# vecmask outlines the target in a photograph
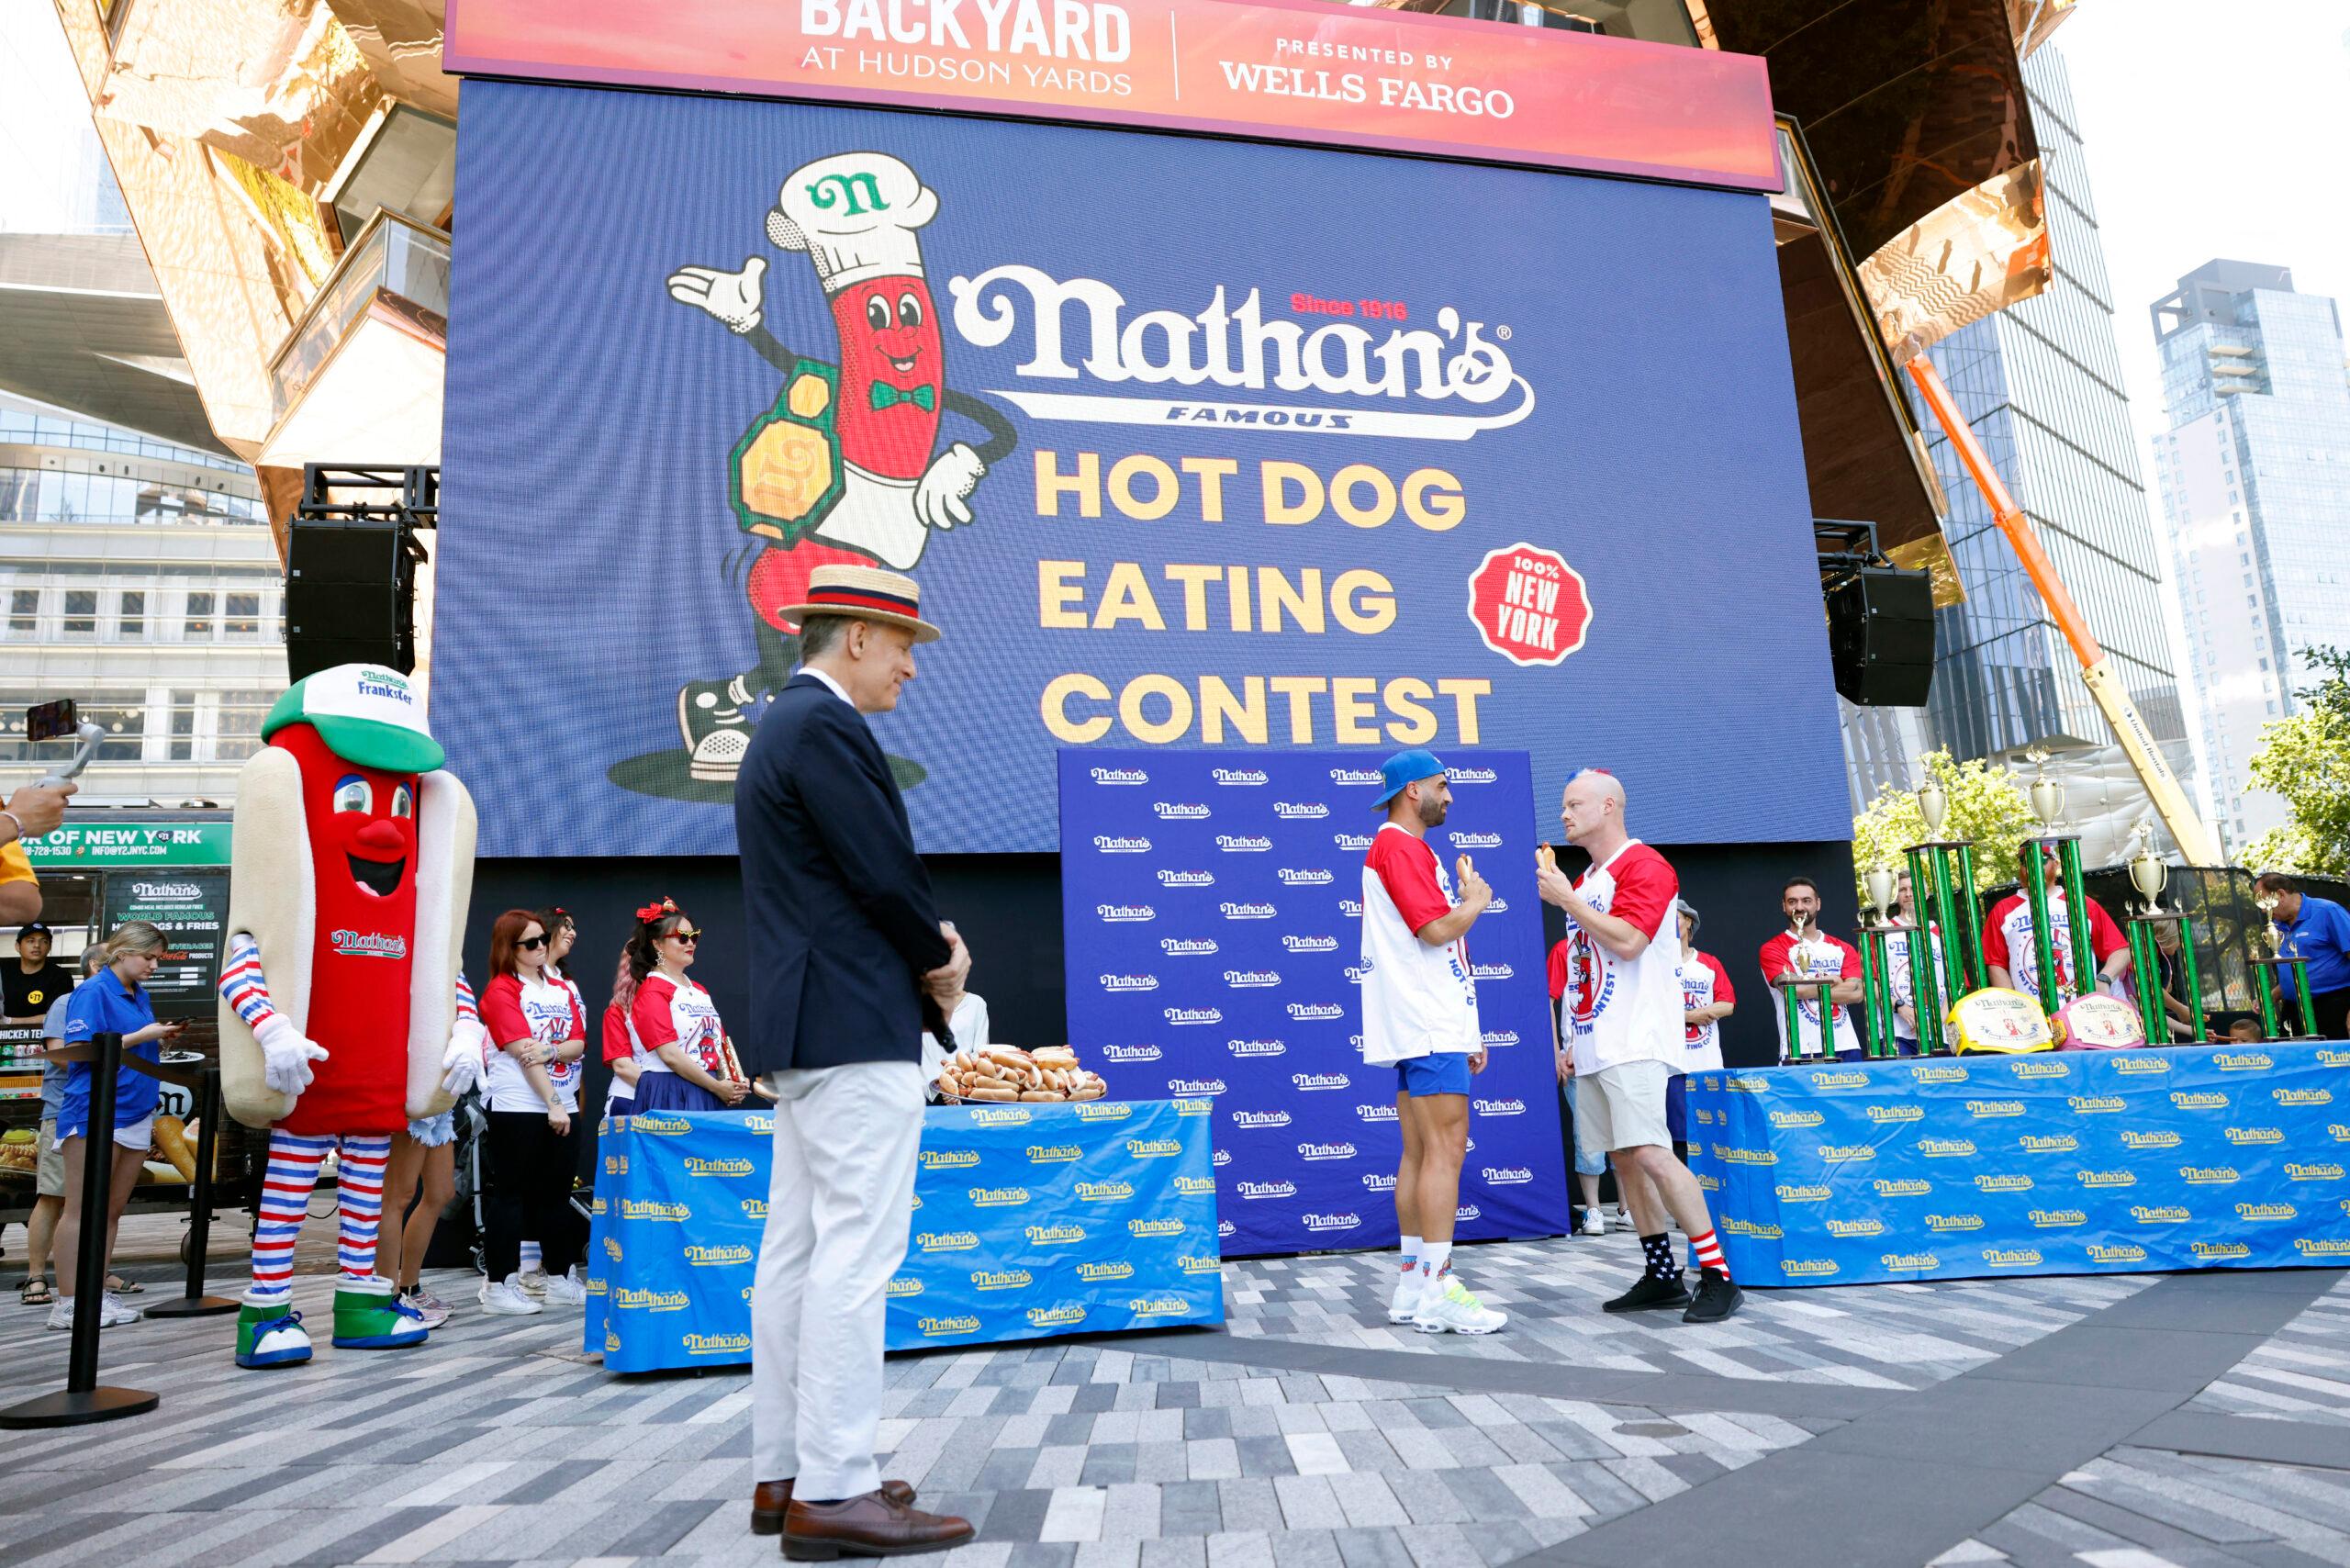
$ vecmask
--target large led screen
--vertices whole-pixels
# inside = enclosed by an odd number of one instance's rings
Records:
[[[875,564],[913,576],[945,639],[924,649],[900,711],[875,720],[925,850],[1053,849],[1056,753],[1064,747],[1349,747],[1375,759],[1404,745],[1527,748],[1545,800],[1572,766],[1606,766],[1628,783],[1636,830],[1662,842],[1843,838],[1849,823],[1766,198],[1750,194],[1174,136],[784,104],[471,81],[462,124],[431,683],[435,728],[479,801],[487,855],[731,853],[733,772],[767,697],[798,661],[794,607],[819,565]]]

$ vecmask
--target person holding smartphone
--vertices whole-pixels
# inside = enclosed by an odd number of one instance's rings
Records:
[[[117,1074],[112,1127],[94,1130],[89,1120],[93,1063],[78,1061],[69,1064],[57,1122],[57,1136],[65,1168],[65,1202],[53,1241],[59,1292],[46,1326],[71,1330],[75,1319],[81,1226],[96,1219],[87,1214],[84,1190],[84,1138],[109,1135],[115,1147],[106,1202],[105,1258],[110,1260],[121,1215],[153,1141],[153,1123],[160,1099],[160,1081],[124,1065]],[[67,1046],[87,1045],[101,1034],[119,1034],[124,1056],[160,1061],[162,1042],[180,1034],[184,1023],[159,1024],[144,987],[167,947],[162,933],[148,922],[133,921],[118,927],[106,939],[107,966],[71,994],[62,1036]],[[95,1289],[101,1327],[136,1321],[141,1316],[104,1288],[103,1275]]]
[[[585,1019],[571,989],[545,976],[548,929],[532,912],[516,909],[504,912],[494,924],[489,958],[493,976],[480,996],[480,1012],[492,1046],[486,1081],[489,1177],[486,1244],[487,1278],[478,1295],[484,1309],[496,1315],[530,1316],[543,1309],[521,1287],[520,1251],[525,1234],[540,1241],[547,1276],[544,1298],[553,1305],[581,1305],[587,1296],[576,1267],[585,1249],[587,1226],[568,1204],[577,1163],[574,1127],[586,1034]]]

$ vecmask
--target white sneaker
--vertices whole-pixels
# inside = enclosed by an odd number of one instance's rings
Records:
[[[534,1300],[543,1299],[546,1294],[549,1278],[543,1270],[532,1270],[519,1273],[511,1278],[522,1292]]]
[[[583,1306],[588,1294],[576,1266],[564,1276],[545,1276],[545,1300],[548,1305],[567,1306]]]
[[[1479,1299],[1451,1276],[1445,1276],[1442,1293],[1431,1292],[1423,1297],[1413,1323],[1423,1333],[1450,1332],[1475,1335],[1494,1333],[1507,1325],[1506,1315],[1484,1307]]]
[[[140,1310],[130,1307],[112,1292],[102,1292],[101,1298],[100,1325],[102,1328],[124,1325],[140,1320],[142,1315]]]
[[[1630,1232],[1636,1228],[1635,1223],[1627,1211],[1618,1207],[1609,1218],[1609,1229],[1617,1232]]]
[[[48,1329],[62,1330],[72,1330],[74,1319],[74,1299],[60,1295],[54,1299],[50,1312],[43,1326]]]
[[[1606,1223],[1597,1207],[1586,1206],[1583,1212],[1583,1223],[1580,1227],[1580,1234],[1586,1237],[1601,1237],[1606,1235]]]
[[[485,1282],[477,1295],[478,1304],[489,1314],[506,1316],[528,1316],[540,1314],[544,1309],[521,1290],[519,1274],[510,1276],[504,1282]]]
[[[1392,1297],[1388,1316],[1390,1323],[1400,1325],[1412,1323],[1416,1315],[1422,1292],[1422,1283],[1418,1271],[1415,1270],[1402,1274]]]

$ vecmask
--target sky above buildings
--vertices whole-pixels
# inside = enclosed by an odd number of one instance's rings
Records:
[[[2178,277],[2216,256],[2288,266],[2299,290],[2350,301],[2350,21],[2344,0],[2084,0],[2056,36],[2070,69],[2104,241],[2133,421],[2143,437],[2167,428],[2147,306],[2173,291]]]

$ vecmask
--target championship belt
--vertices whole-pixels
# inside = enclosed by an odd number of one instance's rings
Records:
[[[2108,994],[2094,992],[2075,999],[2061,1010],[2053,1025],[2058,1049],[2112,1049],[2142,1047],[2147,1043],[2142,1022],[2135,1008]]]
[[[744,531],[790,545],[820,526],[844,493],[845,477],[835,421],[839,371],[833,365],[800,357],[772,409],[753,424],[730,454],[730,502]]]
[[[1955,1051],[1960,1054],[2022,1054],[2053,1049],[2055,1036],[2037,1000],[2019,991],[1992,987],[1979,990],[1959,1000],[1950,1010],[1949,1020],[1955,1029]]]

